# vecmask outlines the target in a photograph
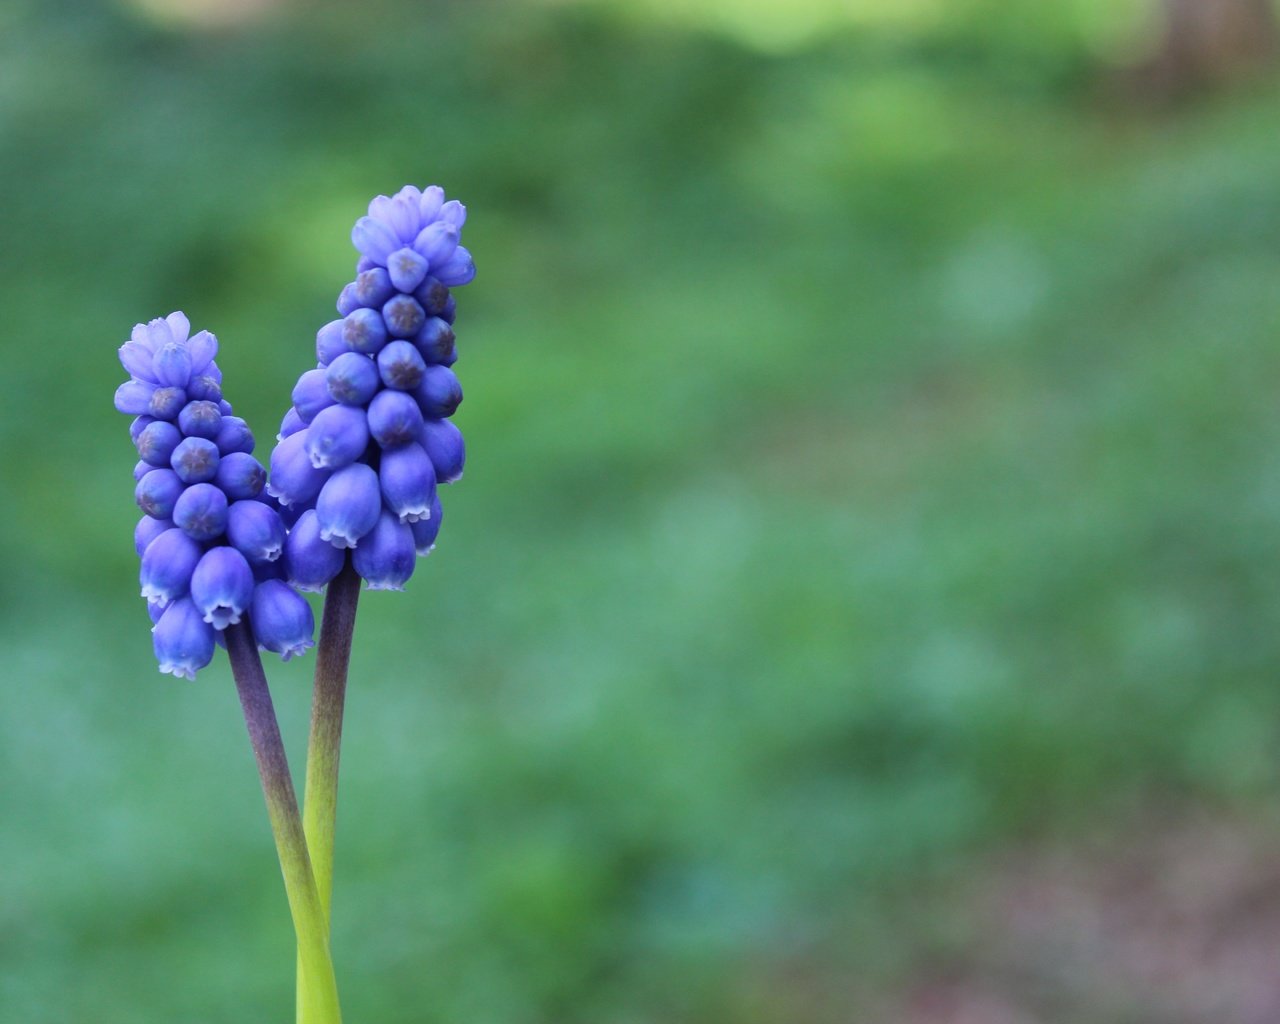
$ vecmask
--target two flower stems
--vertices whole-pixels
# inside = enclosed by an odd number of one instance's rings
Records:
[[[300,814],[282,739],[256,642],[246,621],[226,629],[228,654],[258,767],[297,938],[297,1019],[300,1024],[340,1024],[341,1018],[329,944],[338,767],[347,674],[360,582],[348,558],[341,573],[330,583],[325,602],[317,660],[306,777],[305,812]]]

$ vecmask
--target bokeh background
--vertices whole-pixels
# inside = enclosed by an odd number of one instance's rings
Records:
[[[468,474],[446,493],[442,541],[402,595],[366,595],[357,634],[343,764],[334,939],[347,1020],[383,1024],[1271,1023],[1280,1018],[1280,411],[1280,101],[1274,12],[1264,0],[610,0],[312,3],[271,0],[7,0],[0,8],[0,454],[0,1022],[211,1023],[291,1020],[293,966],[288,915],[232,682],[221,660],[191,685],[156,674],[135,574],[128,424],[112,409],[117,349],[134,322],[181,308],[220,337],[228,393],[268,451],[291,387],[353,266],[348,229],[373,194],[437,181],[466,203],[479,278],[458,296]],[[296,768],[302,757],[312,658],[268,666]]]

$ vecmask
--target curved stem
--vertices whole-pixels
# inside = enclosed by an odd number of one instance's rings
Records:
[[[303,822],[327,935],[331,907],[337,796],[340,750],[348,671],[359,593],[360,578],[353,568],[349,553],[342,570],[327,586],[315,672],[312,712],[306,774]],[[299,953],[299,1023],[319,1024],[306,997],[300,948]]]
[[[333,968],[329,952],[327,922],[315,882],[285,752],[262,664],[247,619],[225,630],[229,658],[257,764],[292,915],[309,1004],[314,1008],[314,1024],[340,1024],[340,1012]]]

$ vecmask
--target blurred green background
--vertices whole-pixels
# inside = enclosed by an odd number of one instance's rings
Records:
[[[228,394],[268,452],[291,386],[354,263],[348,230],[373,194],[437,182],[470,207],[466,236],[481,273],[458,297],[467,477],[445,494],[445,531],[403,595],[366,594],[356,637],[340,806],[334,946],[347,1021],[401,1024],[1269,1021],[1280,1019],[1280,590],[1275,541],[1280,511],[1280,83],[1270,71],[1273,27],[1249,0],[845,0],[290,4],[265,0],[7,1],[0,9],[0,291],[4,311],[0,573],[0,1022],[283,1022],[292,1016],[291,926],[226,661],[188,685],[156,673],[135,575],[128,424],[110,406],[130,325],[179,307],[219,336]],[[312,658],[268,666],[296,769],[302,763]]]

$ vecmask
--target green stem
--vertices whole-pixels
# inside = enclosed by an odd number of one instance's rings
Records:
[[[343,568],[327,587],[316,662],[303,817],[306,838],[328,936],[331,905],[340,748],[349,662],[359,595],[360,578],[353,568],[349,553]],[[323,1018],[317,1016],[305,994],[302,952],[300,948],[298,970],[299,992],[298,1024],[320,1024]]]
[[[309,1005],[314,1008],[313,1024],[341,1024],[336,984],[328,946],[327,921],[316,887],[285,752],[262,664],[247,619],[225,630],[230,661],[259,773],[293,920]]]

